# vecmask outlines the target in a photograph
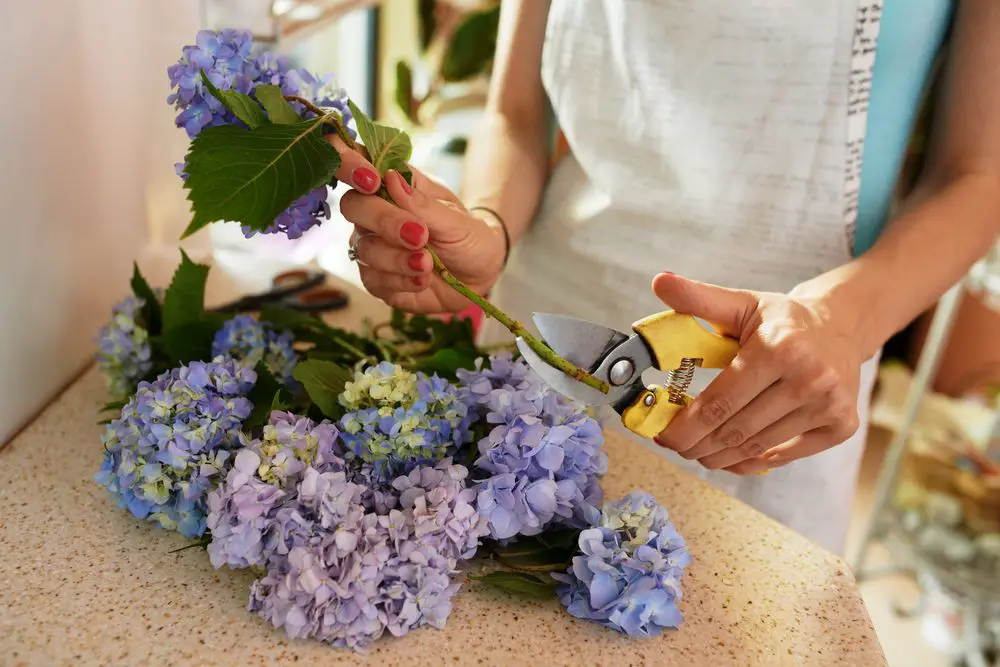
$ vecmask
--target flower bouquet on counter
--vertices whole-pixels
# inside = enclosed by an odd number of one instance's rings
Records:
[[[203,301],[208,269],[184,256],[167,289],[152,289],[136,266],[131,295],[117,306],[99,336],[98,362],[116,402],[105,405],[104,457],[96,478],[128,513],[193,539],[216,568],[250,568],[258,577],[249,590],[248,609],[292,637],[320,639],[334,646],[362,649],[387,632],[398,637],[423,626],[444,627],[464,577],[534,598],[558,598],[569,613],[638,638],[680,625],[681,577],[690,560],[685,543],[654,498],[638,490],[616,502],[605,502],[600,482],[608,467],[600,424],[587,409],[549,390],[526,364],[508,351],[487,355],[476,347],[470,323],[394,313],[390,321],[359,334],[332,327],[314,315],[271,305],[254,315],[206,310]],[[194,140],[181,168],[194,212],[190,232],[219,219],[241,222],[248,236],[259,233],[297,235],[330,215],[325,196],[340,157],[322,135],[334,131],[355,147],[355,129],[378,169],[405,169],[409,143],[404,133],[372,123],[326,78],[316,77],[268,54],[254,55],[248,32],[203,32],[169,71],[178,123]],[[517,323],[485,301],[488,312],[518,331]],[[438,262],[438,275],[460,290],[464,287]]]

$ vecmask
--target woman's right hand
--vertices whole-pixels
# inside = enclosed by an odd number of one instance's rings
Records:
[[[384,185],[395,204],[374,195],[380,185],[376,172],[360,153],[341,152],[345,159],[337,176],[355,187],[342,197],[340,207],[343,216],[356,226],[352,241],[355,247],[362,281],[369,292],[395,308],[413,313],[434,313],[455,312],[468,306],[469,302],[433,272],[433,261],[425,247],[432,247],[449,271],[477,293],[485,295],[499,277],[503,267],[506,239],[500,224],[487,214],[481,217],[469,212],[451,191],[414,169],[412,187],[395,171],[387,172]]]

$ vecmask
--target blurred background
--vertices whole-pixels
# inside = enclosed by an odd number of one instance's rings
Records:
[[[125,291],[134,258],[154,284],[165,284],[178,260],[177,241],[190,212],[173,165],[182,158],[189,140],[174,125],[166,69],[201,28],[247,27],[263,47],[292,57],[298,67],[334,75],[368,115],[408,129],[414,137],[414,164],[458,190],[465,146],[485,101],[498,20],[499,0],[177,0],[166,2],[60,0],[57,12],[49,3],[1,0],[0,45],[4,102],[0,117],[0,209],[4,232],[0,250],[0,447],[92,362],[93,335]],[[1000,447],[997,413],[1000,379],[1000,252],[983,260],[941,303],[888,346],[873,407],[873,426],[856,503],[850,553],[873,619],[892,666],[990,665],[1000,633]],[[339,189],[329,195],[334,219],[294,241],[258,236],[248,242],[234,225],[214,225],[183,244],[194,259],[211,262],[242,290],[266,289],[274,273],[310,263],[357,284],[357,272],[345,255],[350,226],[338,222]]]

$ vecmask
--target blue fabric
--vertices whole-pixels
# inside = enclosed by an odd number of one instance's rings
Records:
[[[870,99],[858,205],[859,209],[855,242],[855,254],[862,254],[876,241],[886,222],[895,186],[930,71],[951,21],[955,0],[884,0]]]

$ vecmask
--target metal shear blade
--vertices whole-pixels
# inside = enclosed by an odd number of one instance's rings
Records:
[[[583,320],[557,315],[537,314],[532,318],[546,342],[559,355],[611,384],[611,390],[607,395],[550,366],[521,339],[516,340],[518,347],[527,362],[544,381],[561,394],[589,405],[614,404],[632,396],[642,385],[642,372],[654,364],[646,344],[637,335],[629,336],[618,331]]]

